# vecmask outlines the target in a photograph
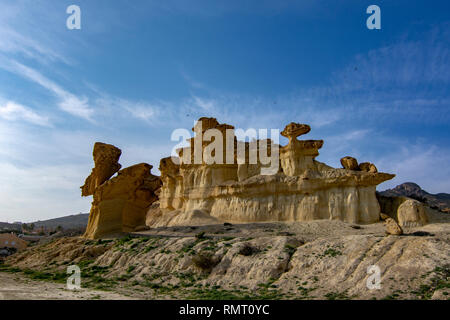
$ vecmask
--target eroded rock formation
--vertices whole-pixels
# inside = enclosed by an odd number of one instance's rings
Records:
[[[232,159],[222,164],[209,162],[211,156],[202,159],[201,163],[189,161],[195,156],[195,147],[200,146],[200,154],[217,156],[217,151],[211,152],[211,143],[203,141],[199,137],[209,129],[213,129],[223,133],[233,129],[230,125],[220,123],[214,118],[201,118],[193,129],[197,135],[190,140],[190,146],[179,150],[179,158],[163,158],[160,163],[161,177],[163,184],[160,195],[160,207],[150,210],[146,222],[150,227],[177,225],[187,225],[203,221],[207,223],[218,222],[242,223],[268,221],[300,221],[320,219],[334,219],[354,223],[371,223],[379,221],[380,209],[375,193],[376,185],[395,176],[387,173],[379,173],[374,165],[370,164],[360,166],[354,158],[341,161],[345,169],[336,169],[315,160],[323,144],[323,140],[298,140],[297,137],[310,131],[310,127],[305,124],[290,123],[281,134],[289,139],[287,146],[279,146],[269,139],[250,142],[239,142],[234,135],[229,140],[223,134],[224,140],[236,142],[233,148],[223,148],[223,158]],[[261,151],[269,157],[279,151],[279,164],[274,171],[261,155]],[[245,157],[238,157],[236,152],[241,146],[245,151]],[[258,155],[257,161],[253,163],[249,162],[252,152]],[[231,157],[224,149],[236,151]]]
[[[375,165],[369,162],[365,162],[358,164],[358,160],[354,158],[349,156],[348,156],[341,158],[341,160],[340,161],[344,169],[357,171],[361,171],[373,173],[377,173],[378,171]]]
[[[121,150],[118,148],[112,145],[99,142],[95,142],[93,152],[94,163],[95,165],[90,175],[86,178],[85,183],[81,188],[82,190],[82,196],[86,196],[93,195],[96,188],[113,176],[116,172],[120,170],[121,166],[118,162],[121,155]]]
[[[399,235],[403,234],[403,230],[402,229],[395,220],[389,217],[384,220],[385,230],[387,234],[394,235]]]
[[[340,161],[344,169],[351,170],[359,170],[359,168],[357,160],[355,158],[348,156],[341,158],[341,160]]]
[[[90,175],[86,180],[85,185],[81,187],[83,196],[94,195],[87,228],[84,236],[85,238],[94,239],[110,234],[134,231],[135,227],[145,225],[146,214],[150,205],[158,199],[154,191],[159,189],[161,185],[160,178],[151,174],[151,165],[144,163],[139,164],[120,170],[121,166],[118,162],[121,154],[121,150],[113,146],[97,142],[94,146],[94,158],[95,166]],[[110,179],[116,172],[117,176]]]
[[[413,227],[426,225],[428,221],[428,217],[425,206],[418,201],[412,199],[408,199],[399,206],[397,212],[398,222],[400,226],[405,227]]]
[[[377,197],[380,204],[381,211],[397,221],[401,227],[411,227],[422,226],[430,222],[439,220],[439,216],[435,216],[438,212],[428,207],[422,203],[414,199],[402,196],[385,196],[378,192]]]

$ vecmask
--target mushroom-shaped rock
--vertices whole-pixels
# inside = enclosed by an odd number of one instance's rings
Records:
[[[287,138],[288,138],[290,143],[298,137],[298,136],[303,135],[307,133],[311,130],[310,126],[306,124],[302,124],[291,122],[291,123],[287,125],[283,131],[282,130],[281,135]]]
[[[428,223],[428,216],[425,208],[423,204],[416,200],[410,199],[404,202],[398,207],[397,212],[398,221],[400,226],[405,227],[411,227],[422,226]]]
[[[355,158],[348,156],[341,158],[340,161],[344,169],[350,170],[359,171],[359,168],[357,160]]]
[[[359,164],[359,170],[362,171],[372,173],[377,173],[378,171],[375,165],[371,163],[367,162],[364,162]]]
[[[402,229],[395,220],[391,218],[387,218],[384,222],[385,228],[386,233],[388,234],[395,235],[399,235],[403,234],[403,230]]]

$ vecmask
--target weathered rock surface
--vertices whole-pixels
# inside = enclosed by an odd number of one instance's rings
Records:
[[[430,208],[424,204],[416,200],[402,196],[387,196],[377,193],[377,198],[380,204],[381,211],[385,213],[398,222],[401,227],[410,227],[421,226],[431,222],[439,222],[443,216],[436,210]]]
[[[389,216],[383,213],[380,213],[380,219],[384,221],[385,220],[391,217],[389,217]]]
[[[99,238],[112,233],[130,232],[139,226],[145,225],[146,214],[150,205],[158,199],[154,192],[161,187],[161,180],[150,173],[152,166],[144,163],[138,164],[118,171],[117,176],[108,180],[120,166],[117,162],[120,156],[120,150],[110,145],[96,143],[94,149],[94,159],[96,165],[86,183],[82,188],[82,195],[93,194],[93,200],[87,228],[84,237],[91,239]]]
[[[409,198],[405,197],[389,196],[385,196],[377,192],[376,195],[378,201],[380,205],[381,212],[382,212],[393,218],[398,221],[397,213],[398,209],[398,208],[401,204],[409,199]]]
[[[371,163],[367,162],[362,162],[364,163],[360,163],[358,167],[359,169],[359,170],[367,172],[375,173],[379,172],[378,171],[375,165]]]
[[[344,169],[351,170],[360,170],[357,160],[355,158],[348,156],[341,158],[341,160],[340,161]]]
[[[403,234],[403,230],[402,229],[394,219],[390,218],[386,218],[384,221],[385,226],[387,235],[388,234],[395,235],[399,235]]]
[[[450,256],[449,219],[446,223],[430,224],[400,236],[385,236],[383,223],[368,224],[359,229],[354,229],[346,222],[321,220],[306,222],[278,223],[261,223],[227,226],[220,225],[199,227],[193,230],[189,227],[176,227],[153,229],[138,238],[126,238],[100,242],[74,238],[60,239],[45,245],[36,246],[9,257],[5,263],[12,267],[66,275],[67,264],[78,264],[82,269],[83,278],[82,286],[101,286],[111,292],[126,294],[131,298],[158,299],[207,299],[213,297],[223,299],[239,298],[244,299],[266,298],[287,299],[448,299]],[[375,264],[381,270],[381,288],[372,290],[367,289],[367,281],[371,275],[367,270]],[[208,252],[214,263],[204,270],[194,263],[200,253],[208,258]],[[422,231],[423,236],[415,236],[414,231]],[[196,236],[200,231],[205,232],[203,236]],[[246,247],[252,250],[242,250]]]
[[[120,170],[121,166],[118,162],[121,155],[121,150],[116,147],[112,145],[99,142],[94,143],[93,156],[95,165],[90,175],[86,179],[85,184],[81,187],[82,191],[82,196],[86,196],[93,195],[96,188],[112,177],[116,172]]]
[[[417,200],[409,199],[404,202],[398,207],[397,212],[398,221],[400,226],[405,227],[421,226],[426,224],[428,221],[428,217],[425,206]]]
[[[340,220],[353,223],[373,223],[379,220],[380,208],[375,196],[375,189],[377,184],[393,178],[392,174],[378,173],[374,165],[369,164],[368,170],[360,171],[356,159],[347,160],[351,165],[346,166],[352,170],[336,169],[315,160],[323,144],[323,140],[298,140],[297,137],[310,131],[310,127],[305,124],[290,123],[281,134],[289,139],[287,146],[278,146],[269,139],[255,143],[239,142],[234,146],[235,150],[242,145],[246,150],[245,159],[240,159],[235,152],[231,162],[220,164],[208,162],[209,157],[196,165],[187,160],[194,159],[195,146],[200,146],[200,154],[206,154],[210,145],[198,138],[210,129],[222,132],[224,137],[226,129],[233,130],[232,126],[220,123],[214,118],[201,118],[193,129],[197,135],[190,140],[190,146],[179,150],[179,157],[175,163],[169,158],[162,159],[159,167],[163,184],[160,196],[160,211],[152,209],[147,220],[148,225],[152,227],[190,224],[190,219],[196,219],[195,223],[208,224],[212,221],[238,223],[270,221],[304,221],[318,219]],[[263,149],[270,156],[279,150],[279,163],[278,170],[267,173],[268,165],[262,161],[260,153]],[[256,164],[248,161],[252,151],[259,155]],[[227,157],[224,146],[223,160]]]

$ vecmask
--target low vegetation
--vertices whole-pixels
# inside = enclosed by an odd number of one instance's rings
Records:
[[[220,261],[213,253],[207,252],[198,252],[192,259],[193,264],[200,269],[204,271],[211,271]]]
[[[396,238],[380,236],[368,238],[367,247],[374,250],[361,250],[356,256],[363,268],[353,268],[346,265],[349,248],[357,247],[361,238],[350,239],[351,243],[320,239],[312,246],[310,241],[301,236],[249,237],[252,233],[230,237],[208,232],[200,232],[186,237],[166,237],[158,235],[151,237],[137,237],[127,236],[114,240],[83,240],[75,238],[61,239],[29,248],[26,253],[20,252],[0,263],[0,272],[16,273],[34,280],[64,283],[69,276],[66,272],[67,266],[75,264],[81,269],[82,287],[116,292],[133,297],[164,299],[312,299],[359,299],[355,292],[363,299],[428,299],[448,296],[450,271],[443,258],[436,268],[413,281],[408,273],[398,279],[392,274],[383,278],[383,294],[365,296],[352,288],[351,295],[340,286],[328,287],[324,275],[330,276],[330,272],[343,273],[332,266],[336,263],[351,272],[344,275],[349,279],[360,278],[361,274],[355,276],[353,272],[364,269],[365,262],[376,254],[385,257]],[[438,263],[434,251],[421,254],[417,258]],[[428,235],[414,240],[430,244],[433,239]],[[409,283],[410,287],[398,288],[395,283]],[[398,247],[413,237],[403,237]],[[35,261],[43,261],[39,266],[33,267]]]

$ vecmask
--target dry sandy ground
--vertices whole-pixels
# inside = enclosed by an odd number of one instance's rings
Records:
[[[84,289],[74,291],[66,289],[65,285],[49,282],[31,280],[21,275],[5,273],[0,273],[0,300],[79,300],[102,299],[117,300],[130,299],[129,297],[116,293],[96,290]]]

